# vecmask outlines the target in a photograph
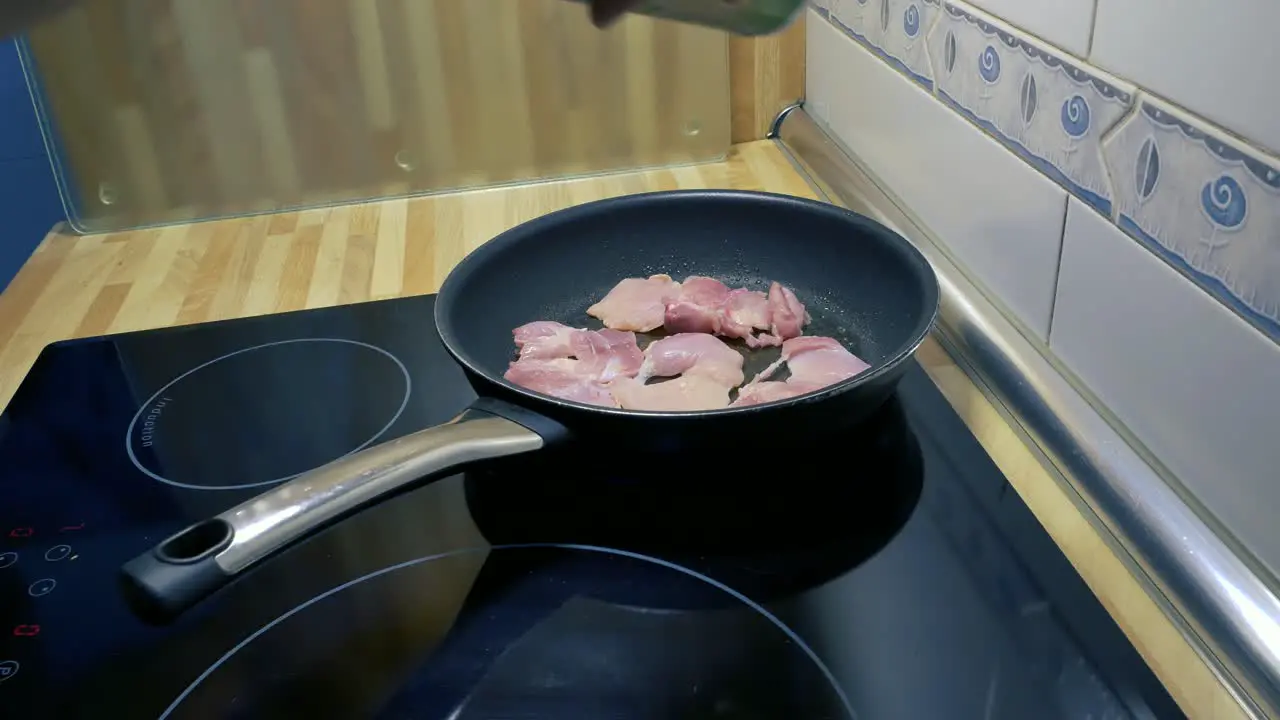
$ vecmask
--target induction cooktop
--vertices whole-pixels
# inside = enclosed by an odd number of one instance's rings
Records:
[[[450,419],[475,396],[432,330],[432,295],[60,343],[46,348],[0,419],[0,713],[6,717],[251,718],[257,717],[516,718],[1103,718],[1182,716],[1166,692],[920,368],[910,368],[897,394],[867,423],[833,428],[803,452],[747,447],[715,458],[678,456],[656,464],[603,455],[534,470],[517,461],[488,466],[414,490],[345,520],[260,568],[167,627],[144,624],[131,615],[116,585],[119,566],[178,530],[339,456]]]

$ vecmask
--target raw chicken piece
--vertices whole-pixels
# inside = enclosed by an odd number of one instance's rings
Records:
[[[635,376],[644,360],[633,333],[607,329],[596,331],[573,328],[551,321],[536,321],[516,328],[513,332],[515,343],[519,349],[519,361],[534,359],[576,358],[581,362],[576,372],[606,382],[620,375]]]
[[[564,358],[572,355],[571,341],[577,329],[552,321],[535,321],[518,327],[513,331],[514,341],[519,351],[519,359],[531,358],[538,359]]]
[[[837,341],[830,337],[804,336],[784,341],[780,359],[767,367],[749,383],[741,388],[732,406],[736,407],[752,405],[790,398],[818,390],[859,374],[870,367],[867,363],[852,354]],[[790,377],[784,382],[768,381],[785,363],[790,371]]]
[[[654,377],[673,377],[678,375],[687,378],[697,376],[712,380],[728,389],[740,385],[745,378],[742,369],[744,360],[743,356],[713,335],[701,333],[680,333],[651,343],[645,350],[645,361],[636,377],[641,381]]]
[[[579,371],[580,361],[566,358],[552,359],[525,359],[512,363],[504,376],[508,381],[525,388],[567,400],[608,407],[618,407],[611,392],[596,379]]]
[[[727,286],[715,279],[701,276],[690,276],[681,283],[679,296],[674,300],[666,305],[663,325],[667,331],[675,333],[720,333],[722,323],[725,315],[724,306],[731,293]]]
[[[611,389],[619,407],[630,410],[665,411],[693,411],[723,408],[729,405],[729,387],[709,377],[698,375],[686,375],[663,382],[646,385],[636,379],[622,378],[612,383]]]
[[[771,334],[777,338],[784,341],[800,336],[803,326],[811,321],[804,306],[790,289],[776,282],[772,282],[768,295],[768,305],[770,313]]]
[[[651,343],[646,349],[644,362],[635,378],[618,378],[609,386],[619,406],[625,409],[657,411],[692,411],[728,407],[730,390],[743,382],[743,356],[712,335],[703,333],[680,333]],[[668,381],[645,385],[650,377],[672,377]]]
[[[743,339],[749,347],[755,348],[782,344],[782,340],[766,333],[757,335],[756,332],[769,330],[771,326],[768,298],[763,292],[739,288],[729,292],[723,308],[723,316],[719,333],[724,336]]]
[[[605,406],[617,407],[606,385],[611,380],[635,376],[643,364],[644,356],[637,344],[634,333],[607,329],[596,331],[573,328],[552,321],[538,321],[515,328],[513,336],[520,351],[519,359],[511,364],[504,376],[508,381],[526,388],[564,399]]]
[[[682,283],[679,297],[667,304],[664,319],[664,329],[676,333],[710,333],[726,337],[743,339],[749,347],[756,348],[781,345],[784,340],[798,336],[809,319],[804,307],[791,290],[776,282],[772,283],[769,294],[742,288],[732,290],[716,279],[692,275]]]
[[[789,382],[810,382],[831,385],[867,370],[870,366],[861,359],[855,356],[836,340],[828,337],[804,336],[786,341],[783,345],[783,354],[791,374]]]
[[[794,382],[763,381],[746,385],[739,390],[738,396],[730,406],[736,407],[747,406],[787,399],[822,389],[825,384],[800,381]]]
[[[635,333],[608,329],[598,331],[578,330],[572,337],[570,341],[571,354],[579,360],[578,370],[579,374],[590,375],[600,382],[607,383],[618,377],[634,377],[642,367],[644,356],[637,343]]]
[[[588,308],[587,314],[602,321],[605,326],[617,330],[647,332],[662,326],[667,305],[679,297],[681,286],[665,274],[657,274],[646,279],[632,278],[623,279],[602,299]]]
[[[751,381],[750,386],[764,381],[776,373],[785,362],[790,372],[790,377],[787,382],[806,382],[819,383],[824,386],[833,384],[858,374],[870,367],[867,363],[854,355],[833,338],[816,336],[802,336],[784,342],[781,357],[763,370]]]
[[[776,282],[771,284],[768,294],[743,288],[731,289],[718,279],[702,276],[689,276],[680,284],[666,275],[658,274],[645,279],[628,278],[621,281],[601,300],[588,309],[588,314],[599,319],[609,328],[647,333],[661,326],[671,333],[707,333],[744,340],[749,347],[756,348],[781,345],[784,340],[799,336],[810,318],[792,290]]]

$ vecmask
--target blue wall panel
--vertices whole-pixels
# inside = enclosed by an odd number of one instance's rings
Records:
[[[0,43],[0,290],[5,287],[52,226],[65,218],[36,117],[28,94],[14,42],[7,40]]]

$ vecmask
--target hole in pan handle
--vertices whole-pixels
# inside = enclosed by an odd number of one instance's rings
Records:
[[[447,476],[474,462],[536,451],[565,439],[569,433],[559,423],[517,406],[491,398],[480,398],[450,422],[374,446],[303,474],[214,517],[184,529],[122,566],[121,585],[131,609],[144,621],[163,625],[265,560],[360,509]]]

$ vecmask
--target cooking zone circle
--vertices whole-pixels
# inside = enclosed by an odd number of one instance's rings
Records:
[[[339,338],[304,338],[262,344],[228,353],[186,371],[159,389],[140,407],[127,428],[125,443],[128,457],[141,472],[162,483],[191,490],[232,490],[274,485],[366,447],[383,435],[403,413],[411,393],[411,378],[405,365],[391,353],[371,344]],[[379,378],[376,383],[355,383],[355,378]],[[315,423],[316,415],[327,417],[325,423]]]
[[[284,612],[230,648],[190,683],[158,717],[223,716],[234,705],[261,715],[322,713],[334,717],[563,717],[565,712],[580,714],[584,703],[599,715],[616,716],[598,704],[622,703],[628,717],[669,717],[677,707],[694,716],[741,717],[782,716],[794,711],[805,717],[857,717],[834,673],[798,633],[763,606],[721,581],[667,560],[618,549],[576,544],[530,543],[454,550],[394,564],[345,582]],[[723,597],[716,608],[675,612],[626,603],[623,589],[643,580],[663,585],[672,594]],[[449,603],[423,601],[423,593],[440,595],[459,574],[473,578],[480,565],[505,567],[499,574],[500,592],[480,591],[480,584],[460,587],[470,602],[477,593],[485,598],[480,606],[440,613]],[[318,623],[328,627],[357,627],[361,636],[379,639],[378,652],[363,656],[357,637],[313,632]],[[361,687],[382,705],[375,707],[340,689],[345,683]]]

